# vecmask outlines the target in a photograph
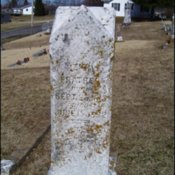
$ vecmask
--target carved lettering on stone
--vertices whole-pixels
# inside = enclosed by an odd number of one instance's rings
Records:
[[[51,70],[51,84],[52,88],[51,97],[51,126],[52,142],[51,165],[49,172],[50,175],[109,175],[109,157],[110,135],[111,112],[112,78],[112,60],[114,52],[114,17],[113,12],[105,8],[96,8],[96,12],[94,8],[89,8],[82,6],[80,7],[59,7],[56,12],[56,15],[50,40]],[[100,15],[104,15],[104,19],[100,19]]]

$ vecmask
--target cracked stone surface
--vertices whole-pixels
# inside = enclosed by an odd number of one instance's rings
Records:
[[[112,63],[114,51],[114,40],[115,20],[113,11],[110,9],[99,7],[93,8],[83,6],[79,7],[60,7],[57,9],[54,23],[50,39],[50,61],[51,95],[51,138],[52,142],[51,161],[51,166],[48,175],[55,175],[111,175],[116,174],[110,168],[109,150],[110,144],[111,107],[112,83]]]

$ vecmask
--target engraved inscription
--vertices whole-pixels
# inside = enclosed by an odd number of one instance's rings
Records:
[[[99,15],[111,17],[111,21],[108,28],[114,24],[114,19],[113,14],[110,9],[106,9],[100,8],[100,15],[93,13],[90,9],[83,6],[84,7],[73,7],[74,9],[67,7],[66,8],[60,7],[56,13],[56,20],[52,32],[50,41],[51,67],[51,97],[52,137],[52,141],[51,174],[48,175],[54,175],[58,174],[63,175],[82,175],[83,173],[86,175],[108,175],[109,167],[109,138],[111,109],[111,80],[109,76],[112,70],[111,55],[113,51],[113,37],[109,31],[99,23],[102,19]],[[104,124],[108,122],[109,124]]]

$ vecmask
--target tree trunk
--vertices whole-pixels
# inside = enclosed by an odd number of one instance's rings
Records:
[[[155,19],[154,18],[154,14],[155,10],[154,7],[151,7],[151,20]]]

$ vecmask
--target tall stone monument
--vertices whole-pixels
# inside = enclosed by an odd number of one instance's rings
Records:
[[[50,51],[51,63],[50,67],[51,77],[51,140],[52,144],[51,153],[51,166],[48,175],[109,175],[116,174],[115,172],[110,170],[110,162],[109,153],[110,139],[112,84],[112,62],[114,54],[114,40],[115,20],[113,10],[100,7],[97,8],[81,6],[82,7],[59,7],[56,12],[56,15],[52,30],[50,41]]]

